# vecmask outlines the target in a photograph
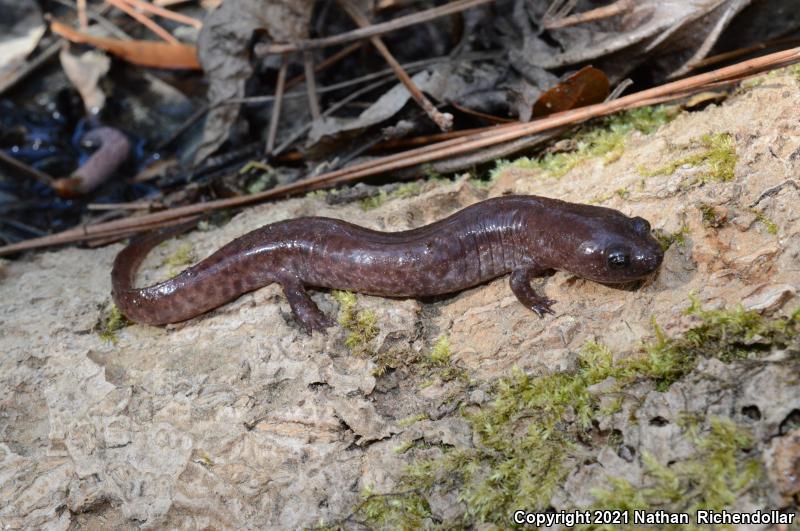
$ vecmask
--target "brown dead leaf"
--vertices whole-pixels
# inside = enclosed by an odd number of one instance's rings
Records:
[[[79,55],[73,55],[66,47],[61,50],[59,57],[64,72],[72,84],[79,92],[86,108],[91,114],[97,114],[104,106],[106,97],[99,85],[100,80],[106,75],[110,66],[110,61],[107,55],[97,50],[91,50]]]
[[[608,96],[610,92],[609,80],[601,70],[590,66],[586,66],[577,72],[569,76],[554,87],[542,94],[533,106],[533,117],[540,117],[593,104],[602,103]]]
[[[131,63],[147,67],[171,69],[201,69],[197,56],[196,47],[191,45],[136,40],[126,41],[111,38],[97,37],[77,30],[53,20],[50,27],[51,31],[74,43],[88,44],[107,51]]]

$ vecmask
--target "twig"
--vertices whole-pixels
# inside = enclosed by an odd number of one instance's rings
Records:
[[[114,7],[109,4],[105,3],[96,11],[87,6],[86,11],[88,18],[95,21],[112,35],[122,40],[133,40],[132,38],[103,15]],[[61,5],[70,9],[76,9],[76,5],[72,2],[65,0],[51,0]]]
[[[152,201],[150,202],[139,202],[117,203],[89,203],[86,208],[91,211],[125,210],[130,210],[134,211],[141,210],[151,210],[160,204]]]
[[[566,17],[569,12],[574,8],[577,3],[577,0],[553,0],[544,14],[544,19],[552,18],[551,19]]]
[[[158,223],[142,225],[134,230],[112,231],[105,235],[98,235],[86,240],[86,243],[91,247],[97,247],[110,244],[130,236],[146,231],[169,227],[186,223],[196,222],[203,217],[202,216],[189,216]]]
[[[491,126],[467,129],[406,138],[400,138],[382,141],[376,144],[373,148],[374,151],[404,149],[415,147],[423,146],[455,138],[459,138],[494,129],[494,125]]]
[[[317,88],[317,93],[321,94],[339,90],[380,78],[393,75],[392,69],[388,68],[383,70],[366,74],[362,76],[330,85]],[[222,105],[267,103],[275,100],[273,95],[266,96],[254,96],[226,99],[213,104],[214,107]],[[451,56],[441,56],[432,58],[410,62],[402,65],[406,71],[418,71],[432,65],[453,60]],[[476,52],[458,57],[458,61],[477,61],[495,59],[502,55],[495,52]],[[304,97],[306,93],[302,91],[286,92],[283,98],[291,98]]]
[[[77,0],[76,6],[78,17],[79,23],[79,27],[81,31],[86,32],[88,28],[88,18],[86,8],[86,0]]]
[[[323,118],[329,116],[360,96],[378,88],[390,80],[386,79],[373,83],[353,92],[341,100],[332,105],[322,113]],[[273,156],[277,156],[281,154],[304,134],[311,129],[313,122],[308,122],[307,124],[293,133],[274,151]]]
[[[132,6],[152,13],[158,16],[200,29],[202,28],[202,22],[194,18],[160,7],[154,5],[148,2],[141,0],[123,0]]]
[[[692,65],[706,56],[710,51],[723,31],[728,25],[731,19],[749,4],[751,0],[732,0],[727,6],[724,12],[715,23],[712,29],[708,31],[703,42],[695,51],[691,58],[684,62],[682,66],[668,75],[666,79],[675,79],[684,75],[692,70]]]
[[[693,70],[706,67],[717,63],[730,60],[759,51],[769,48],[780,47],[786,45],[796,45],[800,42],[800,38],[794,37],[783,37],[730,51],[707,57],[699,61],[690,64],[689,68]]]
[[[444,5],[397,18],[383,23],[375,24],[365,28],[361,28],[342,34],[318,39],[300,40],[293,43],[274,44],[261,48],[262,53],[273,54],[293,52],[344,44],[374,36],[382,35],[389,32],[458,13],[477,6],[494,2],[494,0],[458,0]]]
[[[493,124],[504,123],[510,123],[518,120],[500,117],[468,108],[455,102],[451,102],[450,105],[459,111],[465,114],[488,122]]]
[[[182,123],[167,137],[156,145],[153,152],[161,151],[173,142],[206,114],[210,107],[208,104],[203,104]]]
[[[420,107],[421,107],[433,122],[443,131],[447,131],[451,129],[453,124],[453,119],[452,115],[445,113],[440,113],[425,95],[424,95],[401,65],[388,49],[380,37],[374,36],[369,38],[373,45],[383,57]],[[357,25],[363,28],[368,27],[370,24],[368,20],[350,0],[339,0],[340,4]]]
[[[0,256],[6,255],[26,250],[84,240],[114,231],[129,230],[133,232],[144,223],[160,223],[217,209],[241,207],[290,194],[303,192],[341,182],[350,181],[443,159],[549,130],[572,125],[620,111],[678,99],[694,92],[705,90],[710,84],[731,83],[756,73],[800,62],[800,48],[793,48],[666,84],[606,102],[568,111],[530,122],[496,126],[493,130],[442,142],[400,154],[383,157],[344,169],[305,179],[248,196],[230,198],[179,207],[134,218],[127,218],[85,227],[69,229],[60,233],[0,247]]]
[[[110,4],[119,9],[149,29],[154,33],[165,41],[171,44],[179,44],[179,41],[166,30],[149,18],[131,7],[125,0],[105,0]]]
[[[543,27],[547,29],[557,29],[613,17],[630,10],[633,6],[633,0],[618,0],[612,4],[569,16],[557,17],[545,17],[543,21]]]
[[[625,78],[617,84],[617,85],[610,93],[604,101],[610,101],[619,98],[624,91],[634,83],[630,78]]]
[[[288,70],[288,55],[284,55],[278,76],[274,103],[272,109],[268,134],[265,152],[268,156],[273,153],[275,140],[281,114],[287,72]]]
[[[314,72],[318,74],[349,56],[363,46],[363,42],[358,42],[352,44],[333,54],[314,66]],[[286,83],[286,89],[287,91],[303,82],[306,78],[305,72],[293,78]]]
[[[303,53],[304,59],[304,64],[306,84],[310,114],[314,120],[320,119],[320,110],[319,101],[316,89],[316,84],[314,63],[313,54],[310,50]]]
[[[4,151],[0,150],[0,162],[9,166],[24,174],[33,178],[49,186],[53,183],[53,177],[33,167],[6,154]]]

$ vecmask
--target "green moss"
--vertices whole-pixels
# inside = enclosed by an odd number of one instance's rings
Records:
[[[729,310],[704,310],[694,298],[686,313],[697,317],[697,324],[679,336],[669,338],[656,326],[656,340],[645,346],[642,356],[615,362],[609,349],[598,343],[588,342],[580,355],[577,371],[532,376],[515,369],[510,377],[496,382],[491,403],[475,411],[463,412],[473,431],[476,443],[474,448],[444,449],[438,458],[414,460],[399,482],[399,494],[370,498],[369,511],[363,503],[358,513],[376,527],[417,524],[432,517],[424,499],[434,489],[454,489],[465,508],[461,525],[473,526],[482,521],[505,527],[514,509],[544,510],[579,455],[585,458],[586,446],[577,454],[577,447],[597,434],[592,421],[598,416],[620,410],[621,398],[601,410],[599,396],[589,389],[602,381],[616,382],[610,391],[604,388],[603,395],[610,396],[636,381],[654,381],[658,390],[666,390],[670,385],[694,369],[700,357],[714,357],[727,362],[788,345],[800,335],[800,308],[789,317],[768,318],[740,308]],[[596,493],[598,508],[638,509],[673,507],[689,510],[699,507],[720,508],[728,506],[756,478],[757,466],[743,456],[750,440],[728,420],[712,419],[708,435],[698,437],[697,421],[684,423],[685,432],[698,450],[689,460],[668,467],[646,456],[648,486],[634,486],[624,480],[609,478],[609,487]],[[608,444],[620,444],[609,437]]]
[[[427,442],[420,438],[420,439],[411,440],[404,443],[393,448],[393,452],[397,454],[402,454],[407,452],[412,449],[419,450],[426,450],[434,447],[435,445]]]
[[[648,135],[676,117],[678,112],[675,106],[653,106],[630,110],[600,120],[597,125],[580,129],[573,137],[576,145],[575,150],[556,153],[548,153],[541,157],[535,159],[523,157],[511,162],[507,160],[498,160],[491,173],[492,179],[509,167],[521,169],[540,170],[554,177],[561,177],[586,160],[601,157],[604,163],[608,164],[617,160],[623,155],[626,138],[634,129]]]
[[[724,212],[720,212],[716,207],[705,203],[700,203],[697,207],[701,214],[703,225],[710,228],[718,228],[722,226],[726,223],[726,216]]]
[[[761,223],[769,234],[776,235],[778,234],[778,228],[777,224],[768,217],[761,211],[752,210],[753,214],[756,216],[756,220]]]
[[[381,189],[377,195],[369,197],[359,200],[359,206],[365,211],[371,210],[379,207],[391,199],[400,199],[413,197],[420,194],[422,190],[422,183],[418,181],[413,181],[401,185],[388,193],[386,190]]]
[[[674,243],[684,248],[686,244],[686,236],[690,234],[688,227],[684,225],[676,232],[672,233],[666,232],[660,229],[657,229],[653,231],[654,236],[661,246],[662,250],[667,251]]]
[[[799,82],[800,82],[800,64],[795,64],[786,68],[787,72],[791,75]]]
[[[132,324],[120,311],[113,303],[108,310],[101,318],[95,328],[100,338],[106,342],[116,344],[118,340],[117,333],[120,330]]]
[[[433,346],[431,351],[423,361],[422,366],[427,369],[429,376],[438,376],[441,381],[446,382],[458,379],[467,384],[469,380],[467,372],[464,368],[453,363],[451,346],[448,337],[444,335],[439,337]]]
[[[767,352],[774,347],[783,348],[789,345],[800,332],[800,321],[798,312],[788,317],[766,318],[757,312],[740,307],[718,310],[703,310],[695,297],[686,313],[698,318],[699,323],[688,330],[681,336],[669,339],[654,321],[656,340],[645,346],[646,357],[628,360],[623,367],[626,377],[645,377],[655,381],[659,390],[665,390],[673,383],[694,369],[700,358],[715,358],[725,362],[746,358],[761,352]]]
[[[433,348],[428,357],[429,361],[434,365],[445,365],[450,364],[452,355],[449,338],[444,335],[439,337],[433,347]]]
[[[427,420],[428,416],[425,414],[420,414],[402,419],[396,422],[397,427],[407,427],[412,425],[423,420]]]
[[[369,310],[362,310],[357,308],[357,298],[353,293],[335,290],[331,293],[340,306],[338,318],[339,323],[348,333],[344,343],[352,353],[358,355],[369,355],[373,354],[371,343],[379,333],[379,329],[377,325],[377,320],[373,312]]]
[[[172,277],[178,274],[188,266],[194,263],[195,259],[193,248],[191,244],[186,242],[180,244],[175,251],[164,259],[162,266],[166,266],[169,267],[169,276]]]
[[[691,147],[701,148],[701,151],[679,158],[663,166],[650,170],[643,167],[639,168],[640,173],[648,177],[663,175],[671,175],[679,168],[686,165],[694,167],[701,166],[706,166],[707,170],[699,176],[699,180],[704,183],[712,181],[726,182],[732,180],[735,175],[735,167],[738,160],[733,136],[728,133],[704,134],[697,140],[691,142]]]
[[[572,453],[577,434],[589,430],[598,400],[590,394],[588,387],[609,377],[612,369],[611,356],[607,349],[597,346],[586,348],[580,359],[580,369],[574,374],[556,373],[533,377],[516,369],[511,377],[498,382],[492,403],[478,411],[465,414],[477,437],[479,443],[475,448],[451,450],[438,459],[418,462],[409,469],[404,485],[431,485],[434,481],[459,484],[459,498],[466,506],[465,522],[492,522],[503,525],[515,507],[544,508],[567,472],[565,460]],[[564,420],[568,412],[575,418],[572,430]]]
[[[413,489],[404,492],[385,494],[373,494],[369,489],[362,493],[362,500],[348,520],[350,522],[369,522],[372,529],[393,529],[403,530],[424,529],[426,520],[432,517],[430,507],[425,498]]]
[[[762,473],[760,461],[746,454],[753,444],[752,436],[728,419],[712,417],[707,435],[698,436],[696,427],[687,428],[683,434],[695,446],[695,452],[690,458],[668,466],[660,462],[651,454],[643,454],[645,485],[635,486],[623,478],[608,478],[609,487],[593,490],[596,510],[661,510],[694,514],[698,509],[721,510],[728,508],[753,485]],[[580,529],[612,529],[600,526],[581,526]],[[614,530],[634,527],[615,526]]]
[[[423,165],[423,174],[427,180],[437,182],[443,182],[449,180],[439,172],[430,164]]]
[[[305,197],[315,199],[324,199],[330,192],[330,190],[324,189],[317,189],[306,193]]]

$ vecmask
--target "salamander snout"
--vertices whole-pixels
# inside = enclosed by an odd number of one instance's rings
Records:
[[[663,252],[657,242],[649,242],[650,237],[645,237],[643,242],[636,244],[629,241],[619,245],[609,245],[603,254],[605,260],[603,280],[613,282],[623,282],[648,276],[659,267],[663,259]]]
[[[658,269],[662,262],[664,257],[664,252],[659,246],[657,247],[641,250],[641,249],[636,252],[633,257],[635,269],[642,272],[643,276],[651,273]]]

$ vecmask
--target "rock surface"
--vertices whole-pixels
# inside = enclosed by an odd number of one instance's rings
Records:
[[[359,307],[373,311],[381,332],[373,343],[377,354],[393,354],[396,367],[377,377],[375,360],[350,354],[344,342],[348,334],[337,326],[326,336],[307,337],[294,323],[278,286],[263,288],[204,316],[170,327],[128,326],[111,343],[98,336],[97,325],[110,306],[110,268],[119,245],[93,250],[63,249],[0,264],[0,529],[218,528],[300,528],[339,520],[350,514],[364,490],[391,491],[410,456],[397,448],[414,444],[414,454],[436,453],[435,445],[469,446],[473,438],[457,406],[485,403],[490,384],[516,366],[528,372],[572,369],[577,351],[589,340],[600,341],[622,358],[653,336],[652,315],[670,335],[686,329],[690,319],[683,314],[691,292],[708,308],[743,304],[761,311],[790,311],[800,304],[800,186],[800,82],[785,74],[733,95],[725,104],[682,115],[651,135],[630,135],[623,155],[616,161],[589,160],[559,179],[534,171],[509,168],[486,190],[464,181],[426,184],[420,196],[394,200],[366,213],[355,204],[330,206],[321,198],[293,199],[246,210],[223,227],[184,236],[200,258],[233,238],[268,222],[304,215],[326,215],[387,231],[421,226],[487,197],[511,192],[538,194],[579,202],[594,202],[649,219],[654,229],[683,234],[683,242],[670,246],[659,276],[636,291],[591,283],[561,272],[539,282],[539,289],[558,302],[555,316],[539,319],[515,301],[504,279],[436,301],[393,300],[358,295]],[[709,359],[666,393],[648,393],[638,415],[653,422],[632,423],[619,413],[606,428],[621,431],[627,451],[599,453],[598,462],[576,468],[553,503],[559,508],[590,503],[590,489],[611,472],[635,480],[643,450],[665,461],[681,458],[688,450],[672,429],[680,412],[725,416],[748,426],[765,446],[773,503],[781,504],[797,493],[797,431],[781,430],[800,409],[797,374],[776,366],[746,372]],[[691,183],[698,169],[679,167],[672,175],[644,177],[642,168],[655,168],[676,159],[675,149],[711,132],[732,134],[738,159],[732,182]],[[402,368],[403,360],[426,355],[440,336],[448,335],[455,364],[467,377],[446,380]],[[165,243],[144,263],[141,284],[167,277],[169,268],[162,263],[181,243]],[[458,515],[455,497],[444,495],[430,502],[437,515]],[[725,214],[726,223],[716,228],[703,223],[702,204]],[[338,306],[328,293],[313,294],[323,311],[335,316]]]

